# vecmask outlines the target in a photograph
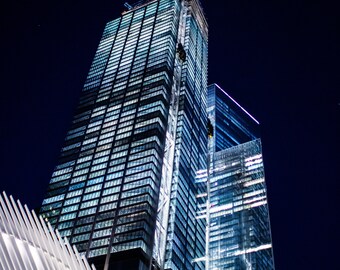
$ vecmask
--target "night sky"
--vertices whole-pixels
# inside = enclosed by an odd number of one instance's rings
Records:
[[[315,269],[338,269],[340,216],[339,205],[340,136],[339,45],[339,19],[336,1],[285,0],[261,1],[226,0],[222,1],[202,0],[209,25],[209,83],[217,83],[244,107],[261,123],[262,137],[273,239],[276,270]],[[105,0],[99,1],[77,0],[46,1],[12,0],[1,8],[1,29],[0,166],[0,189],[19,198],[31,208],[40,206],[80,94],[86,76],[106,22],[119,17],[125,1]]]

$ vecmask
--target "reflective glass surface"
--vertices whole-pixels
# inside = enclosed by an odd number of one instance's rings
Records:
[[[259,122],[252,116],[241,106],[224,90],[216,84],[213,84],[208,87],[208,115],[214,127],[213,147],[215,151],[220,151],[233,146],[253,140],[260,137]]]
[[[264,171],[261,146],[261,141],[258,139],[215,153],[214,158],[214,164],[210,178],[211,186],[210,231],[209,246],[210,270],[225,269],[257,269],[265,270],[274,269],[270,225]]]

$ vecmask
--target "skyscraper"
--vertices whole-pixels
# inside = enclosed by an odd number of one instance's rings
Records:
[[[205,155],[207,148],[206,130],[207,42],[207,25],[198,0],[143,0],[133,4],[125,4],[128,9],[121,17],[107,24],[83,88],[79,103],[60,155],[60,159],[53,173],[41,211],[43,215],[87,257],[95,263],[98,269],[146,269],[162,267],[166,269],[203,269],[203,263],[192,264],[193,259],[202,256],[204,251],[204,223],[194,218],[197,207],[196,188],[194,181],[196,171],[206,167]]]
[[[274,269],[270,224],[261,143],[259,136],[259,122],[253,117],[222,89],[215,84],[208,87],[208,114],[214,128],[214,135],[211,140],[209,155],[211,160],[208,173],[204,170],[200,171],[197,178],[207,184],[207,203],[201,205],[200,217],[206,217],[207,223],[207,244],[206,258],[208,266],[206,270],[235,269],[233,270],[244,269],[265,270]]]

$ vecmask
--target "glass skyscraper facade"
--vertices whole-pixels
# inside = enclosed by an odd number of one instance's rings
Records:
[[[252,116],[231,97],[230,97],[226,91],[216,84],[213,84],[208,86],[208,114],[214,128],[213,147],[215,152],[255,139],[260,137],[259,122]]]
[[[261,144],[260,138],[252,141],[217,152],[214,156],[214,165],[210,179],[210,201],[211,205],[210,212],[209,264],[211,270],[224,269],[246,270],[250,269],[259,270],[267,270],[274,269],[271,235],[269,217],[264,171]]]
[[[208,115],[214,129],[214,134],[209,143],[209,169],[198,171],[197,181],[206,184],[206,193],[202,193],[202,197],[206,197],[206,203],[201,205],[198,214],[198,218],[206,218],[207,224],[206,232],[207,242],[205,260],[207,264],[207,270],[220,270],[224,269],[235,270],[265,270],[274,269],[270,224],[261,143],[259,136],[259,122],[253,117],[223,90],[216,84],[208,86]]]
[[[193,259],[204,255],[204,222],[195,218],[198,202],[195,181],[195,171],[206,167],[207,140],[206,136],[207,106],[207,25],[198,0],[144,0],[132,5],[120,17],[107,24],[83,88],[79,103],[63,146],[58,164],[55,168],[41,210],[42,215],[88,258],[96,264],[97,269],[156,269],[160,267],[167,269],[204,269],[204,263],[193,263]]]

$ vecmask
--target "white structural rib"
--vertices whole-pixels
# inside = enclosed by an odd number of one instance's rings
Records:
[[[90,266],[85,257],[81,257],[76,248],[71,246],[66,239],[62,239],[58,231],[54,231],[49,223],[46,224],[42,217],[37,217],[35,213],[29,211],[26,205],[23,207],[19,201],[15,202],[11,195],[9,199],[4,191],[0,196],[0,269],[9,270],[95,270],[94,265]]]

